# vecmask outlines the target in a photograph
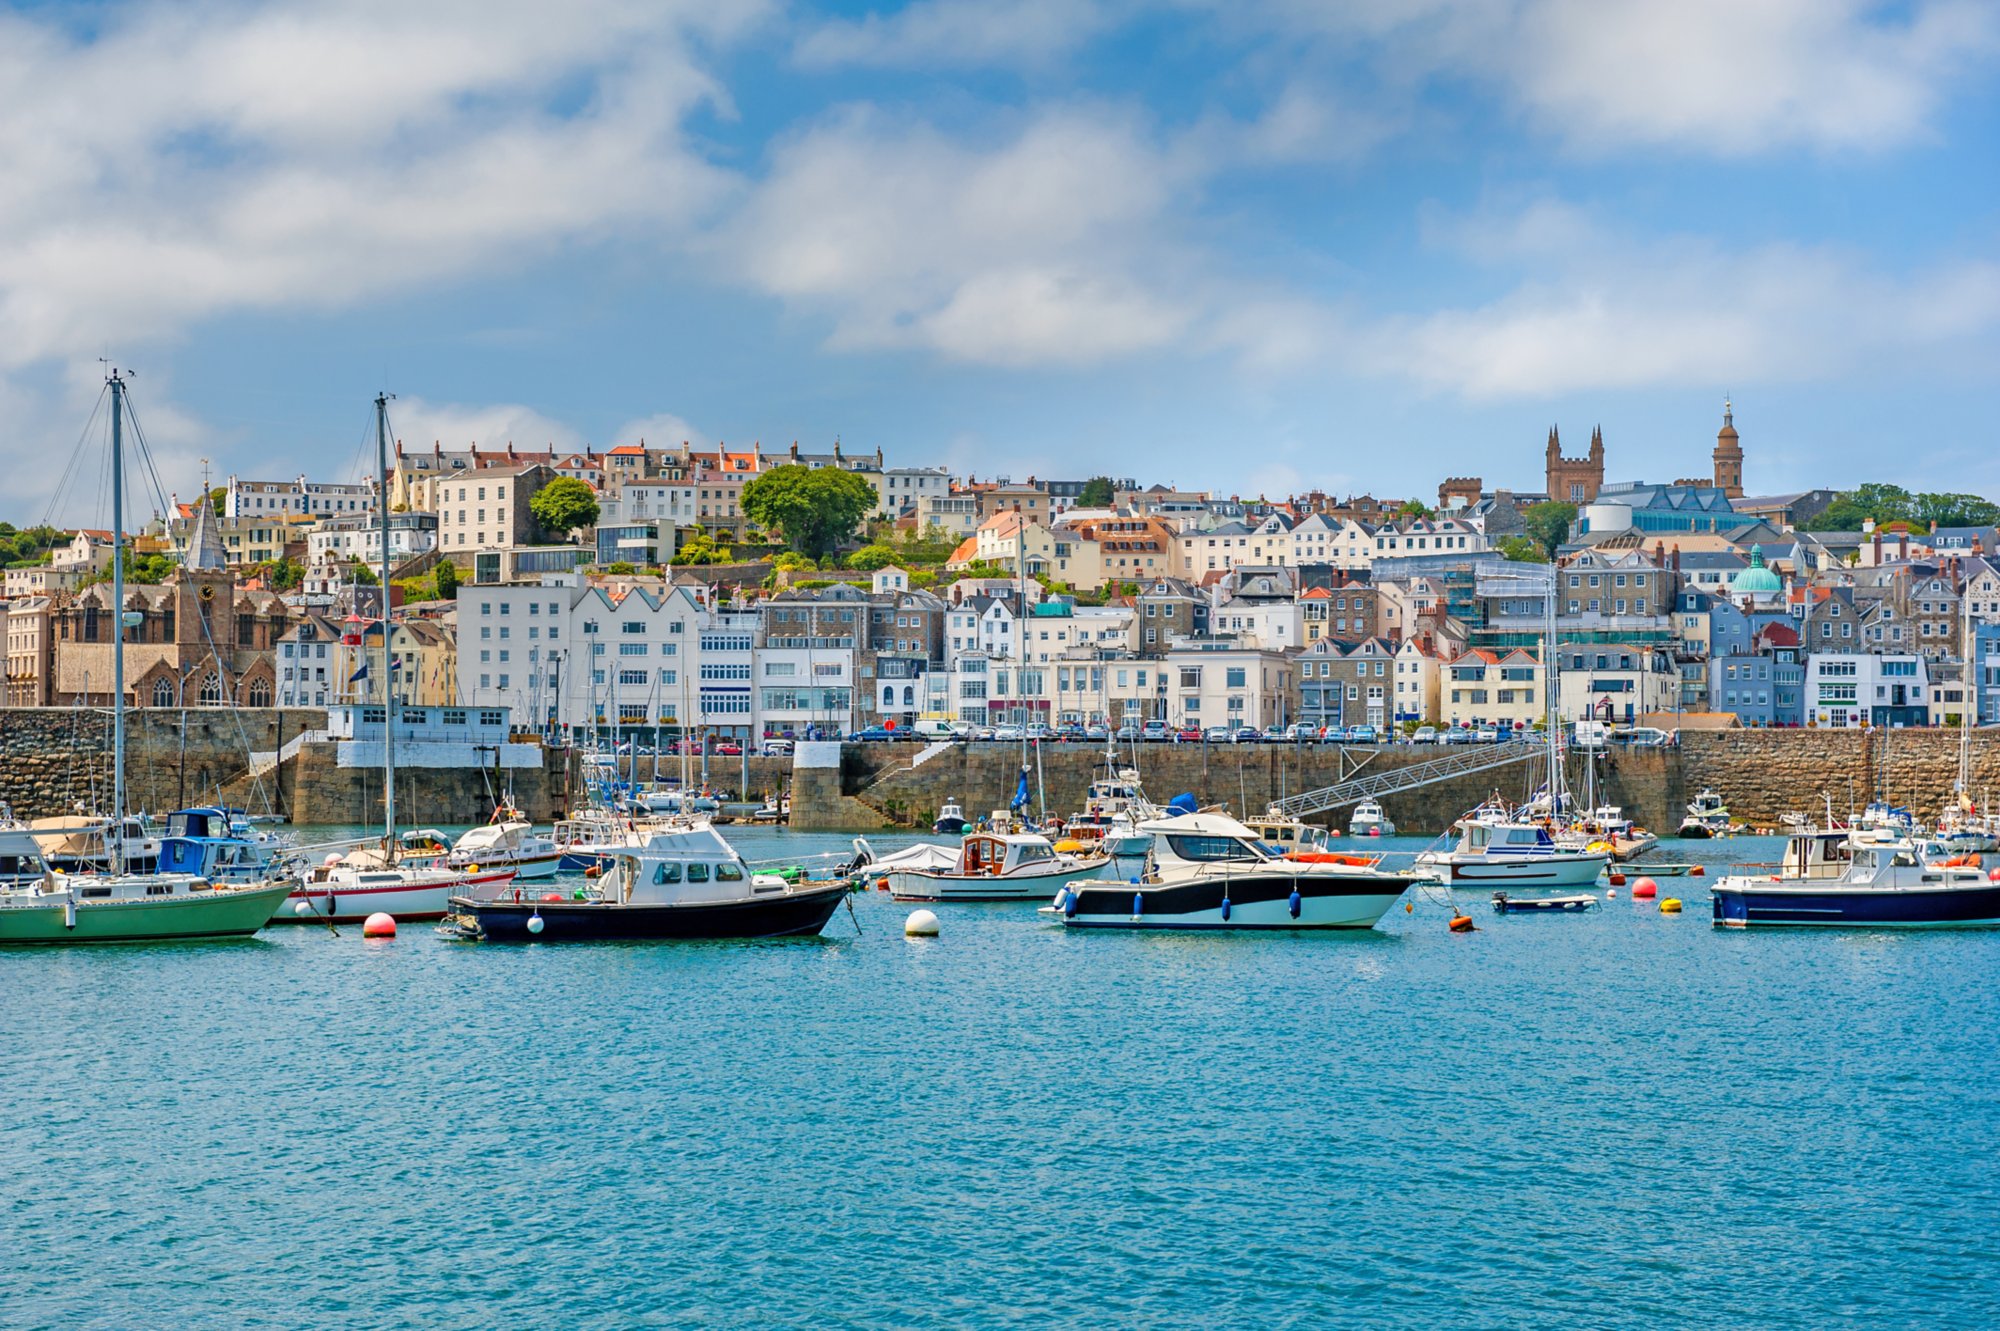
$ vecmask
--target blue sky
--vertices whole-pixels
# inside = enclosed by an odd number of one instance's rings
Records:
[[[6,518],[39,520],[96,392],[104,353],[130,366],[165,483],[187,494],[207,456],[218,474],[351,476],[378,386],[397,392],[396,431],[409,443],[832,442],[983,474],[1126,474],[1247,495],[1307,486],[1427,496],[1450,473],[1532,489],[1551,422],[1578,450],[1601,422],[1616,479],[1703,473],[1725,392],[1733,396],[1753,491],[1881,479],[2000,494],[1993,432],[2000,305],[2000,13],[1992,3],[1831,0],[1355,0],[1351,1],[924,0],[901,8],[760,1],[30,6],[0,13],[0,399]]]

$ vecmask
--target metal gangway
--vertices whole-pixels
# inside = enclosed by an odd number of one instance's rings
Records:
[[[1301,817],[1392,794],[1544,757],[1547,747],[1538,740],[1521,739],[1493,745],[1481,745],[1428,762],[1407,765],[1350,778],[1335,784],[1280,800],[1271,805],[1273,811],[1289,817]]]

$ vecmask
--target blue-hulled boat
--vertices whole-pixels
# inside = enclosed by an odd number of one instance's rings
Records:
[[[1855,842],[1846,831],[1809,828],[1793,833],[1780,873],[1758,877],[1731,876],[1718,879],[1713,888],[1713,922],[1720,927],[1782,926],[1799,927],[1930,928],[2000,926],[2000,886],[1970,857],[1927,856],[1919,844],[1908,840]]]

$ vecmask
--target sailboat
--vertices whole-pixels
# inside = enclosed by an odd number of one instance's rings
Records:
[[[294,880],[284,877],[237,884],[192,874],[126,872],[126,837],[106,836],[107,863],[105,873],[64,874],[47,867],[38,878],[0,893],[0,945],[60,945],[102,942],[128,942],[249,936],[264,926],[285,900]],[[122,827],[125,820],[125,658],[123,460],[125,383],[116,369],[111,372],[112,596],[114,609],[113,734],[113,788],[109,826]]]
[[[447,914],[452,896],[490,897],[512,884],[519,871],[510,865],[453,867],[439,864],[433,856],[407,861],[397,835],[395,800],[395,726],[398,706],[393,685],[393,620],[388,492],[389,484],[387,394],[375,398],[379,473],[378,506],[381,541],[380,601],[383,650],[382,656],[384,832],[379,849],[363,849],[332,857],[312,869],[291,894],[291,908],[278,918],[299,922],[337,923],[361,921],[379,911],[401,919],[441,919]]]

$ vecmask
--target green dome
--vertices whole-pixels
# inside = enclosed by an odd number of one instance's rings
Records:
[[[1732,595],[1745,594],[1776,594],[1783,590],[1782,580],[1765,565],[1760,545],[1752,545],[1749,566],[1734,577],[1731,583]]]

